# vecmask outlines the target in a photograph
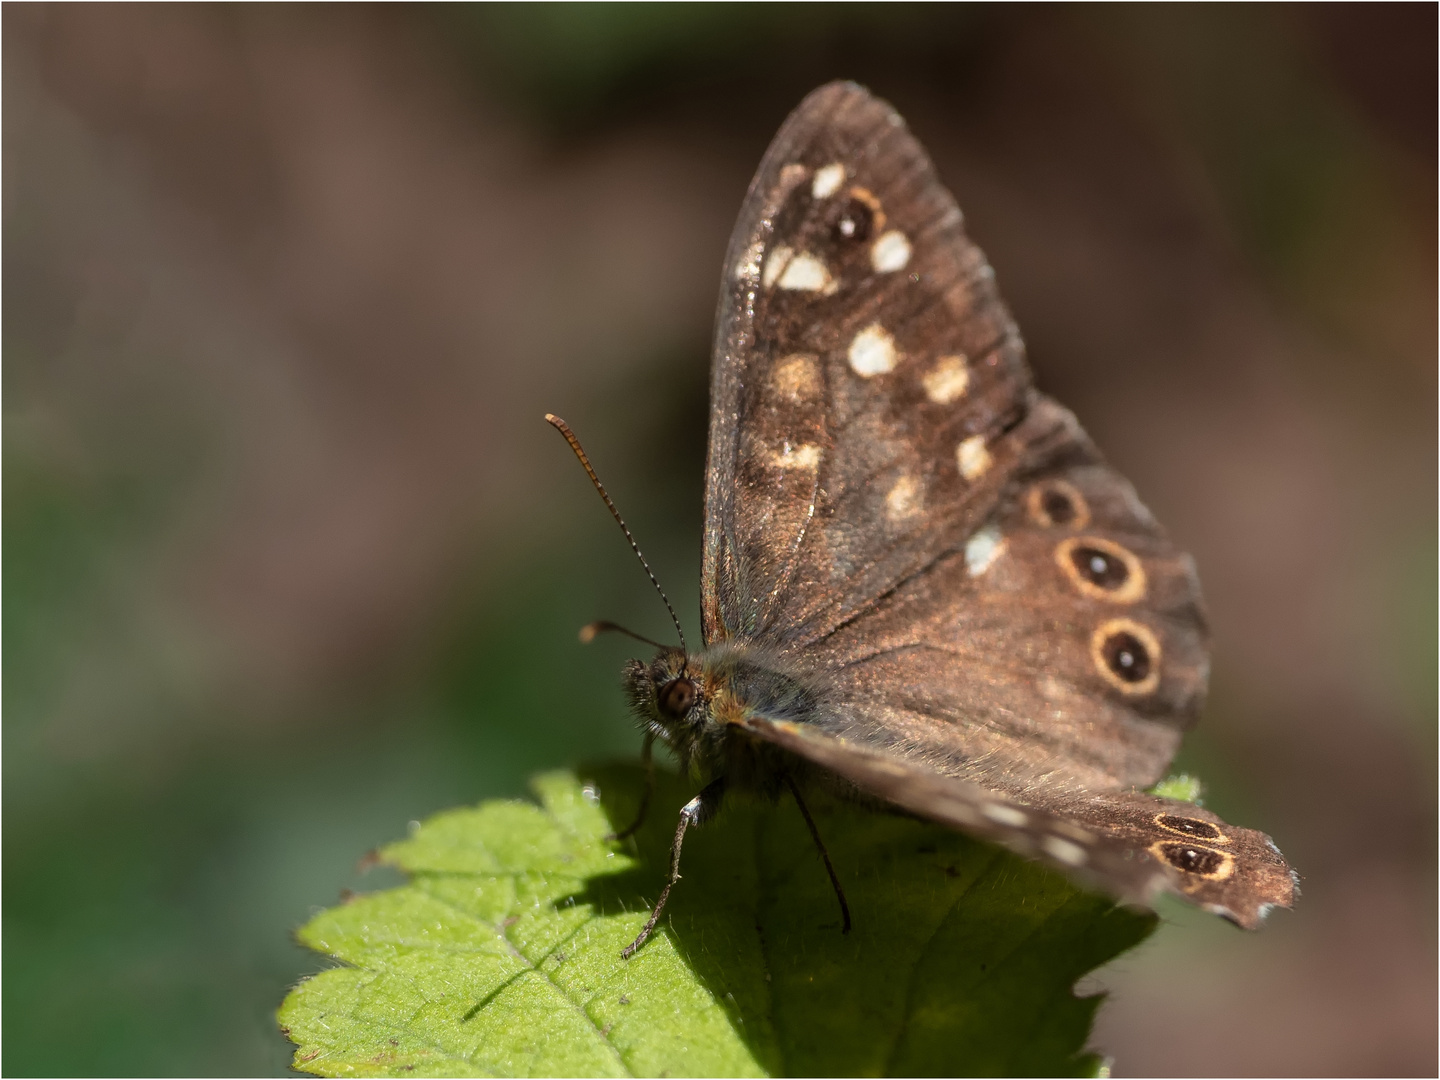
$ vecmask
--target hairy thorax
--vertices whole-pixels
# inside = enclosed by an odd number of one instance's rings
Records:
[[[723,641],[688,656],[677,648],[662,649],[649,664],[633,659],[624,668],[624,683],[634,713],[648,733],[671,748],[684,770],[704,782],[724,777],[730,787],[758,788],[773,795],[781,781],[784,752],[773,746],[755,741],[739,725],[747,718],[758,716],[773,720],[814,721],[826,704],[824,676],[798,670],[758,649]]]

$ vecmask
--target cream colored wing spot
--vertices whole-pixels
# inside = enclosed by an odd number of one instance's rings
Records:
[[[839,287],[824,262],[813,254],[806,252],[795,253],[790,248],[782,246],[776,248],[767,260],[761,282],[768,287],[777,286],[782,290],[812,292],[831,296]]]
[[[992,523],[982,528],[972,535],[966,543],[964,550],[964,555],[968,576],[975,577],[984,574],[1004,552],[1006,545],[999,527]]]
[[[1076,867],[1083,865],[1088,861],[1088,853],[1083,847],[1071,841],[1055,836],[1047,836],[1041,842],[1041,848],[1047,853],[1059,861],[1071,866]]]
[[[1208,881],[1223,881],[1233,874],[1235,867],[1235,858],[1227,852],[1217,851],[1200,845],[1179,841],[1156,841],[1147,849],[1156,859],[1188,876]]]
[[[867,378],[893,371],[897,362],[897,356],[894,339],[877,321],[856,334],[849,347],[847,357],[850,367],[861,376]]]
[[[772,455],[771,461],[777,467],[788,470],[795,469],[816,469],[820,459],[820,448],[812,444],[803,444],[792,447],[787,441],[776,454]]]
[[[781,396],[795,403],[801,403],[814,400],[819,396],[821,387],[817,356],[798,353],[784,357],[777,363],[772,376],[772,385]]]
[[[824,295],[831,295],[837,291],[838,286],[823,261],[808,253],[799,253],[788,263],[776,283],[781,289],[814,292]]]
[[[919,481],[913,476],[907,473],[900,476],[885,496],[885,512],[887,519],[894,523],[905,521],[918,515],[923,510],[923,492]]]
[[[1072,485],[1062,480],[1051,479],[1036,483],[1027,490],[1025,498],[1027,514],[1034,523],[1043,528],[1057,527],[1075,529],[1083,529],[1088,525],[1091,517],[1088,504],[1083,495]]]
[[[995,803],[986,803],[981,806],[981,813],[995,823],[1005,826],[1017,828],[1025,827],[1029,823],[1029,818],[1023,811],[1007,805]]]
[[[871,265],[877,273],[892,273],[903,269],[909,262],[911,255],[911,244],[903,232],[892,229],[881,234],[872,245],[870,252]]]
[[[1121,604],[1131,604],[1144,598],[1147,587],[1146,574],[1139,558],[1120,544],[1100,537],[1083,536],[1066,538],[1055,548],[1054,559],[1074,587],[1084,596]]]
[[[772,288],[788,265],[794,254],[793,249],[785,245],[778,245],[770,252],[765,261],[761,279],[762,286],[767,289]]]
[[[962,476],[968,481],[978,480],[991,467],[992,459],[983,436],[976,435],[963,440],[956,448],[957,465]]]
[[[1162,828],[1194,840],[1210,843],[1227,844],[1231,840],[1214,823],[1172,814],[1161,813],[1154,816],[1154,822]]]
[[[1147,627],[1131,619],[1118,618],[1105,621],[1095,629],[1091,636],[1090,647],[1092,660],[1098,672],[1110,685],[1128,696],[1138,696],[1152,692],[1159,685],[1162,656],[1161,646],[1154,633]]]
[[[927,397],[932,403],[946,405],[958,400],[964,396],[968,388],[970,378],[966,358],[962,353],[941,357],[932,369],[922,376],[922,385]]]
[[[804,164],[797,162],[787,163],[780,171],[778,187],[787,193],[807,175],[809,171]]]
[[[1097,838],[1093,834],[1072,822],[1058,821],[1052,826],[1053,831],[1082,844],[1093,844]]]
[[[813,198],[817,200],[827,199],[841,187],[846,178],[846,168],[842,163],[836,162],[825,166],[817,170],[812,181],[811,192]]]

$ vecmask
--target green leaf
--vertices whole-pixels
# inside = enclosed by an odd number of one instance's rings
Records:
[[[1182,772],[1166,778],[1148,790],[1152,794],[1165,798],[1191,803],[1197,805],[1202,805],[1203,785],[1198,778]]]
[[[644,776],[635,766],[542,775],[533,783],[541,804],[496,801],[439,814],[378,855],[411,876],[405,886],[358,897],[318,915],[298,933],[303,943],[345,964],[300,983],[279,1010],[281,1027],[297,1045],[295,1068],[321,1075],[1082,1075],[1096,1072],[1100,1059],[1083,1049],[1100,996],[1075,997],[1075,979],[1147,937],[1156,920],[1081,891],[1042,867],[939,827],[815,795],[810,805],[847,893],[855,927],[842,935],[837,902],[802,819],[788,796],[775,804],[733,797],[716,821],[687,835],[681,874],[658,933],[628,962],[618,954],[637,934],[663,881],[676,816],[692,787],[662,773],[649,820],[633,841],[614,843],[604,837],[635,814]]]

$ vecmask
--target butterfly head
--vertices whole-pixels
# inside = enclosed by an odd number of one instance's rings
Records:
[[[632,659],[626,666],[623,677],[632,710],[645,729],[673,750],[684,768],[712,778],[734,765],[737,746],[731,736],[739,734],[741,744],[747,742],[742,730],[750,717],[761,716],[772,720],[804,722],[814,720],[826,701],[826,681],[815,673],[802,671],[753,646],[724,640],[707,646],[703,652],[689,655],[677,648],[662,648],[650,663]]]
[[[694,759],[706,734],[716,727],[712,708],[713,686],[708,689],[698,661],[676,648],[662,648],[652,661],[631,660],[626,665],[623,676],[627,694],[635,714],[647,730],[675,751],[684,764]]]

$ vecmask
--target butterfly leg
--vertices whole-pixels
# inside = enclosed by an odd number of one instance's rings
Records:
[[[654,733],[647,732],[642,746],[641,757],[646,770],[646,783],[635,819],[628,827],[618,832],[610,834],[604,839],[610,841],[620,841],[628,838],[638,831],[645,820],[655,784],[655,775],[653,761],[653,751]]]
[[[621,959],[628,959],[644,944],[658,922],[671,890],[675,883],[680,879],[679,864],[683,838],[689,826],[702,824],[718,810],[725,788],[725,780],[721,777],[711,782],[693,799],[682,808],[671,848],[670,875],[646,923],[635,940],[621,952]]]
[[[851,927],[851,920],[846,898],[818,829],[792,777],[787,773],[785,777],[786,782],[797,803],[811,834],[813,840],[821,855],[841,909],[843,926],[842,933],[848,934]]]

